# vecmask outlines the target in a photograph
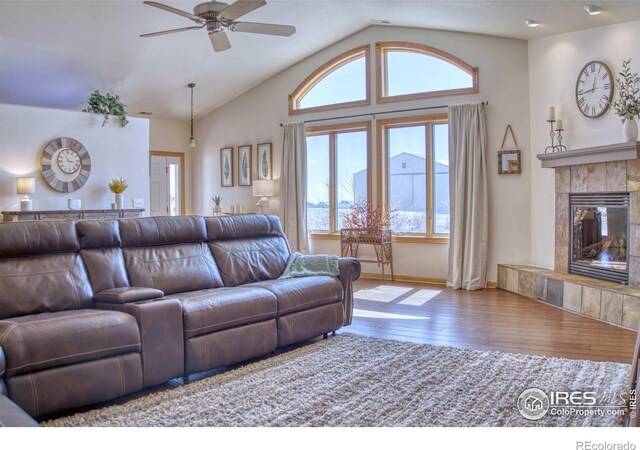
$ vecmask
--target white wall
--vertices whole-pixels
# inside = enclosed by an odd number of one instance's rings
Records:
[[[150,141],[148,150],[155,151],[185,153],[185,214],[192,214],[193,198],[193,149],[189,148],[190,128],[190,123],[188,122],[157,119],[150,119],[149,124]]]
[[[31,176],[36,178],[36,191],[32,196],[33,208],[38,210],[67,209],[67,198],[80,198],[84,209],[94,209],[109,208],[115,197],[106,187],[111,179],[122,177],[128,181],[129,187],[125,192],[125,206],[131,208],[131,199],[135,197],[144,198],[147,206],[149,202],[149,171],[148,167],[149,127],[147,119],[131,118],[127,127],[121,128],[115,118],[101,128],[101,116],[81,112],[0,104],[0,210],[19,210],[20,197],[16,193],[16,177]],[[86,147],[91,157],[92,169],[87,183],[74,193],[60,193],[49,188],[40,176],[40,160],[43,149],[52,139],[66,136],[78,140]]]
[[[530,259],[530,152],[527,146],[529,142],[529,110],[527,45],[524,41],[460,33],[397,27],[370,27],[310,57],[254,88],[196,122],[195,134],[200,146],[194,154],[194,213],[209,214],[212,206],[210,197],[217,194],[223,197],[223,210],[228,210],[231,203],[240,203],[252,208],[256,201],[250,187],[221,188],[219,172],[219,148],[227,146],[254,144],[264,142],[272,142],[274,149],[274,179],[280,176],[282,132],[279,123],[368,112],[472,102],[488,100],[487,117],[489,141],[488,166],[490,205],[490,222],[488,280],[496,280],[496,266],[499,262],[525,263]],[[288,117],[287,97],[304,78],[326,61],[347,50],[365,44],[371,44],[371,74],[375,73],[375,42],[396,40],[418,42],[442,49],[479,68],[479,94],[379,105],[367,107]],[[394,248],[395,273],[407,276],[445,279],[447,274],[448,244],[396,244]],[[512,125],[523,151],[523,174],[497,176],[497,153],[508,122]],[[313,240],[313,250],[319,252],[339,253],[339,242]],[[271,201],[271,212],[278,213],[278,200]],[[363,268],[368,272],[379,272],[374,264]],[[375,100],[375,84],[371,83],[371,97]],[[374,131],[373,148],[376,144]]]
[[[549,106],[556,105],[556,118],[562,118],[568,149],[623,142],[622,127],[620,119],[611,109],[600,118],[590,119],[583,116],[578,109],[575,100],[575,85],[580,70],[588,61],[599,60],[607,64],[616,78],[622,67],[622,60],[632,58],[632,68],[634,72],[640,71],[640,20],[617,25],[602,27],[529,41],[529,75],[530,87],[531,173],[532,263],[539,267],[554,268],[554,242],[555,212],[554,169],[542,169],[535,155],[544,152],[544,148],[550,144],[549,125],[546,121]],[[619,95],[615,89],[614,100]]]

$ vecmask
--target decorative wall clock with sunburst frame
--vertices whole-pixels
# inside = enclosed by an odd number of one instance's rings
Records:
[[[74,192],[82,187],[88,180],[91,170],[91,159],[89,153],[82,143],[70,137],[60,137],[49,142],[45,147],[42,153],[41,162],[41,175],[46,184],[56,191],[66,193]]]

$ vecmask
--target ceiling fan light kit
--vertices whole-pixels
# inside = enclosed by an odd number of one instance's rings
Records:
[[[192,14],[163,4],[151,1],[146,1],[142,3],[185,17],[198,24],[194,26],[173,29],[157,32],[143,34],[139,37],[151,37],[178,32],[201,29],[206,27],[212,45],[215,52],[225,51],[232,47],[225,31],[252,33],[288,37],[295,33],[295,26],[248,22],[235,22],[238,18],[265,5],[265,0],[239,0],[229,5],[225,3],[213,1],[200,4],[195,7]]]
[[[586,12],[590,15],[597,15],[602,13],[604,9],[600,6],[594,5],[585,5],[584,8]]]

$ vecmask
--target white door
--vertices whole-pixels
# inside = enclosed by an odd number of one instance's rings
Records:
[[[173,216],[180,215],[182,209],[181,200],[181,190],[182,180],[180,179],[181,173],[181,158],[173,156],[165,156],[151,155],[150,160],[150,216]]]

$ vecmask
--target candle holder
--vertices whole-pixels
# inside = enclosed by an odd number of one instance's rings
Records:
[[[556,146],[554,151],[567,151],[567,150],[566,146],[562,145],[562,139],[563,141],[562,132],[564,130],[563,128],[559,128],[556,130],[558,133],[558,145]]]
[[[557,151],[555,149],[555,143],[554,139],[555,135],[554,130],[554,125],[555,121],[554,119],[552,120],[547,120],[548,123],[550,123],[550,132],[549,134],[551,138],[551,145],[546,147],[545,150],[545,154],[549,152],[549,151],[553,152]]]
[[[560,128],[555,130],[558,134],[558,145],[555,144],[555,138],[556,134],[554,131],[554,124],[557,120],[547,120],[548,123],[550,123],[550,132],[549,134],[551,138],[551,145],[545,148],[545,153],[554,152],[567,151],[567,147],[561,144],[563,139],[562,135],[562,131],[564,131],[564,128]]]

